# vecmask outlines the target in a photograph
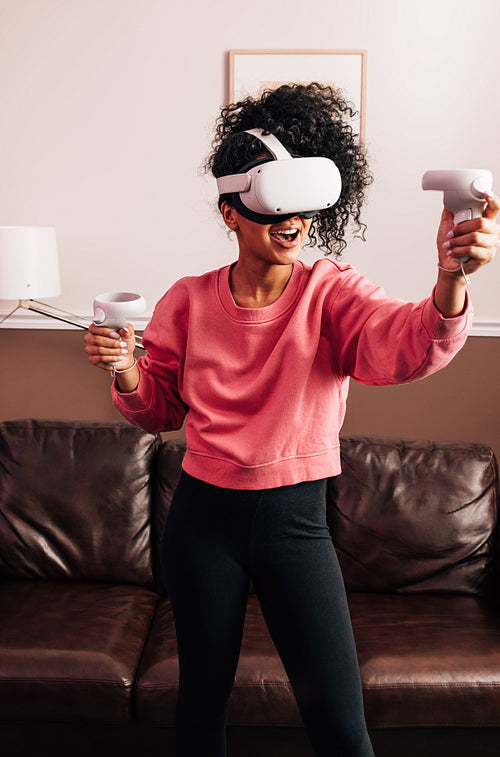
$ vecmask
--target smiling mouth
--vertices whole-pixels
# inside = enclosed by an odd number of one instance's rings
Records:
[[[297,241],[300,235],[299,229],[295,228],[291,229],[280,229],[270,232],[270,236],[281,244],[287,246],[293,246]]]

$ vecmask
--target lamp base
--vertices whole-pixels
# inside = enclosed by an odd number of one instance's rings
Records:
[[[6,320],[20,309],[21,305],[18,303],[14,309],[1,318],[0,319],[0,326]]]
[[[84,330],[88,330],[91,323],[89,320],[47,304],[34,300],[20,300],[14,309],[0,319],[0,326],[10,317],[20,309],[29,310],[40,314],[69,324]],[[136,336],[136,346],[144,350],[141,338]]]

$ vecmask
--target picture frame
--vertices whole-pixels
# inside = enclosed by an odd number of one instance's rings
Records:
[[[298,83],[309,83],[313,81],[331,85],[342,90],[347,100],[353,103],[358,113],[353,122],[353,127],[363,141],[365,136],[367,50],[229,50],[229,102],[234,102],[250,95],[258,95],[266,89],[293,82]]]

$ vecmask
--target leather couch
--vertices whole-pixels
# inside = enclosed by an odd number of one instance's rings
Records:
[[[178,673],[173,615],[158,571],[158,543],[183,456],[183,441],[163,441],[124,423],[102,423],[20,420],[0,424],[0,748],[3,755],[110,755],[174,755],[173,722]],[[328,482],[327,503],[329,523],[347,586],[365,696],[366,715],[377,757],[425,755],[468,757],[500,754],[500,636],[498,530],[498,471],[492,450],[483,444],[422,442],[377,438],[351,437],[342,439],[343,475]],[[288,681],[268,634],[255,596],[250,593],[241,657],[229,710],[228,755],[305,757],[311,755]]]

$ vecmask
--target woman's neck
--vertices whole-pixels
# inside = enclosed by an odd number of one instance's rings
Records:
[[[261,308],[271,305],[281,296],[289,281],[293,271],[293,264],[278,266],[278,265],[262,268],[258,266],[249,267],[239,261],[230,269],[229,283],[234,301],[239,307],[248,308]]]

